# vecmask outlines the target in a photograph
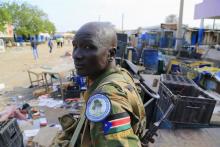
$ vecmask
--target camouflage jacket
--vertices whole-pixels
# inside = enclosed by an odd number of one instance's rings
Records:
[[[104,147],[108,146],[117,147],[140,147],[141,145],[139,138],[142,137],[145,127],[146,123],[146,119],[144,107],[140,96],[137,90],[133,80],[129,73],[125,69],[117,68],[112,68],[104,73],[95,80],[89,87],[84,96],[86,103],[91,97],[97,93],[100,93],[108,97],[111,103],[111,111],[109,115],[104,121],[98,122],[93,122],[86,119],[82,132],[80,136],[80,142],[77,143],[77,146],[84,147]],[[67,147],[75,129],[77,125],[78,121],[77,121],[68,115],[61,118],[60,119],[61,124],[64,131],[55,141],[55,147]],[[113,124],[108,130],[109,131],[104,131],[105,129],[106,122]]]
[[[81,146],[93,146],[97,147],[112,146],[117,147],[121,146],[132,147],[141,146],[140,142],[139,137],[142,137],[143,131],[145,128],[146,120],[144,108],[140,95],[138,93],[133,80],[129,73],[125,69],[115,68],[116,69],[111,69],[107,71],[93,82],[86,93],[85,100],[86,102],[90,96],[96,93],[101,93],[109,98],[111,102],[111,111],[110,115],[106,118],[105,122],[93,122],[86,120],[81,140]],[[112,122],[113,126],[106,132],[104,130],[106,120],[108,122]]]

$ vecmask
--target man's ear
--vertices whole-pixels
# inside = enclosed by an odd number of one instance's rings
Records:
[[[110,58],[114,58],[116,54],[116,48],[114,47],[109,50]]]

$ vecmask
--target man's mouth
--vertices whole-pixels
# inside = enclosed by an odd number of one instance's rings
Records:
[[[79,65],[75,64],[75,66],[77,69],[81,69],[84,68],[84,65]]]

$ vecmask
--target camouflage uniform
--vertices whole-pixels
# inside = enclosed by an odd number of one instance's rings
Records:
[[[142,136],[143,131],[145,128],[146,121],[144,107],[140,97],[138,93],[133,80],[129,73],[126,70],[118,68],[114,69],[113,68],[107,71],[96,80],[93,83],[88,90],[86,94],[85,98],[96,93],[101,93],[105,95],[110,99],[112,106],[112,110],[111,114],[107,118],[107,120],[111,120],[111,117],[115,117],[118,119],[124,116],[130,116],[131,121],[130,125],[123,129],[110,130],[110,132],[104,135],[103,126],[103,122],[93,123],[95,122],[89,122],[89,120],[86,120],[86,124],[84,130],[82,141],[82,146],[88,146],[88,141],[90,141],[92,146],[98,147],[109,146],[129,146],[133,147],[137,146],[141,146],[139,138]],[[86,137],[86,141],[84,141]],[[87,101],[87,99],[84,100]]]
[[[92,94],[93,95],[97,93],[101,93],[109,98],[111,102],[111,114],[105,119],[108,121],[120,120],[122,118],[128,118],[131,122],[122,127],[112,128],[106,133],[104,133],[103,128],[104,122],[90,122],[87,118],[84,125],[83,132],[81,138],[81,144],[80,146],[84,147],[92,146],[99,147],[110,146],[119,147],[123,146],[128,147],[140,147],[141,145],[139,138],[142,137],[143,131],[145,129],[146,121],[145,113],[143,104],[140,96],[136,88],[133,80],[129,73],[125,69],[117,68],[112,68],[107,71],[96,79],[91,85],[85,94],[84,98],[86,102]]]

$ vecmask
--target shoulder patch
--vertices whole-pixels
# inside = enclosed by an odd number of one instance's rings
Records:
[[[131,128],[131,120],[129,114],[126,112],[121,112],[123,113],[113,114],[115,115],[110,115],[107,120],[107,121],[104,122],[103,125],[104,134],[106,135],[110,134],[119,133],[119,132],[127,130]]]
[[[86,105],[86,111],[85,116],[86,114],[87,119],[93,122],[98,122],[102,121],[110,114],[111,110],[111,103],[109,99],[106,95],[100,94],[96,94],[90,97],[89,98]]]

